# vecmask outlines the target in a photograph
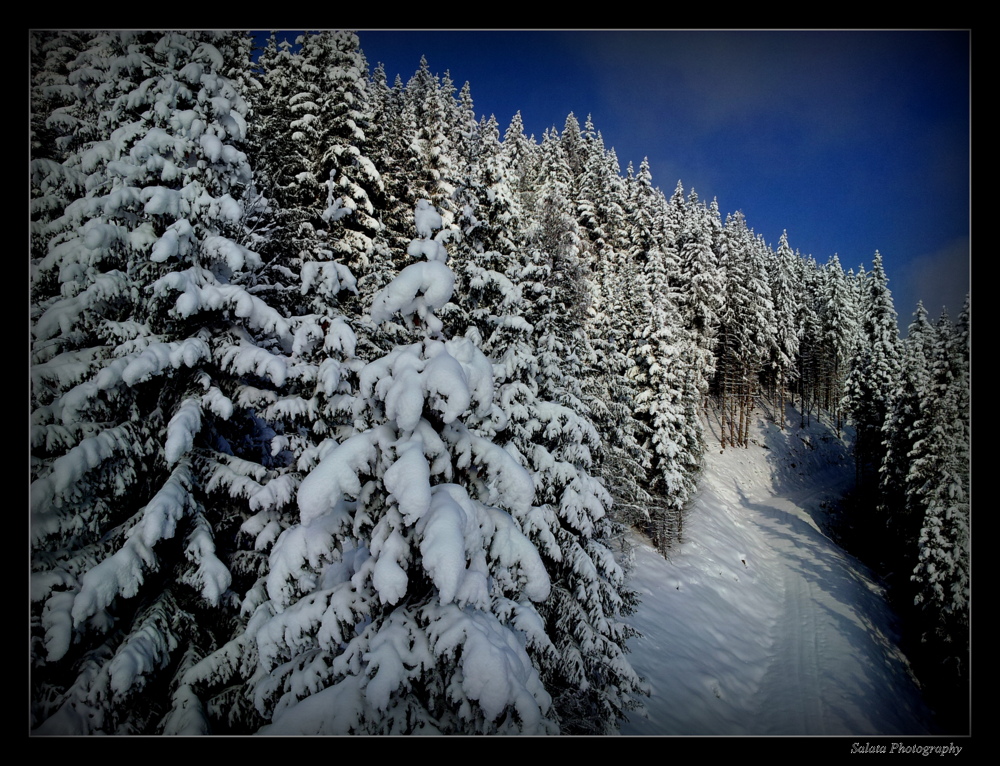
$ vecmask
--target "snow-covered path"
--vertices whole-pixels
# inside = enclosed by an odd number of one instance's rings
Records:
[[[633,583],[643,602],[631,621],[644,635],[631,642],[633,665],[653,686],[645,718],[636,717],[622,728],[622,734],[766,735],[809,734],[932,734],[931,716],[897,646],[893,619],[871,574],[821,532],[816,522],[826,502],[838,499],[853,480],[853,467],[842,443],[824,426],[781,428],[761,419],[751,448],[720,451],[717,440],[710,440],[700,494],[686,520],[684,540],[665,561],[644,541],[636,539]]]

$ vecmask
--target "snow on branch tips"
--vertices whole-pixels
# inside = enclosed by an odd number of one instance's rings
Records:
[[[383,323],[400,313],[424,334],[421,342],[398,346],[360,371],[359,396],[370,407],[375,425],[326,450],[298,487],[299,522],[280,533],[271,551],[266,588],[272,617],[256,632],[262,673],[254,691],[259,710],[272,711],[275,727],[266,731],[398,733],[413,730],[546,733],[554,729],[548,714],[552,702],[526,649],[530,639],[513,622],[549,596],[552,585],[541,556],[515,518],[528,512],[534,492],[530,474],[499,445],[473,432],[469,423],[493,416],[493,365],[468,338],[447,339],[434,312],[450,300],[455,280],[442,242],[431,237],[442,217],[425,200],[416,206],[417,235],[408,252],[428,259],[406,267],[375,299],[372,316]],[[351,699],[351,711],[319,713],[318,697]],[[444,674],[445,683],[426,683],[428,674]],[[545,643],[533,633],[531,644]]]
[[[440,215],[427,200],[419,200],[416,206],[415,217],[419,239],[412,241],[408,249],[408,254],[414,257],[424,256],[427,260],[409,265],[375,297],[371,311],[372,320],[379,324],[389,320],[397,313],[401,314],[411,327],[419,323],[426,327],[430,336],[440,335],[444,323],[433,314],[450,300],[454,291],[455,275],[447,265],[447,252],[440,239],[445,233],[439,234],[437,239],[432,239],[433,230],[441,226],[442,220]]]

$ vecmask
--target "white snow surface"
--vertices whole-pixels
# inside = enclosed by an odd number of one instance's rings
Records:
[[[664,558],[644,539],[635,538],[632,584],[643,601],[629,620],[643,635],[630,641],[631,663],[652,686],[645,717],[635,714],[620,729],[626,735],[915,735],[935,733],[933,718],[898,646],[893,616],[872,573],[833,542],[820,528],[825,504],[837,501],[854,481],[854,466],[845,444],[826,423],[800,429],[798,413],[788,409],[784,431],[769,417],[759,416],[750,447],[721,449],[716,429],[708,427],[706,463],[698,494],[685,520],[682,541]]]

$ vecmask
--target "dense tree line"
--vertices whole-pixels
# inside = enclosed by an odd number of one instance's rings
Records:
[[[905,555],[930,634],[957,648],[968,616],[968,308],[956,328],[919,321],[901,345],[879,255],[869,273],[845,274],[835,256],[823,267],[791,250],[785,235],[774,252],[738,213],[727,216],[678,184],[669,199],[654,185],[647,161],[624,172],[588,118],[529,138],[517,113],[502,136],[495,118],[477,120],[468,83],[461,89],[423,60],[409,82],[389,85],[381,65],[371,72],[354,34],[306,33],[293,45],[272,36],[256,57],[245,33],[47,32],[31,34],[31,355],[32,728],[39,733],[209,733],[612,732],[646,690],[627,660],[625,618],[637,604],[615,555],[626,524],[644,528],[664,550],[677,537],[702,464],[704,408],[718,406],[725,446],[746,446],[756,400],[796,398],[804,416],[849,414],[857,430],[859,477],[879,490],[886,521]]]

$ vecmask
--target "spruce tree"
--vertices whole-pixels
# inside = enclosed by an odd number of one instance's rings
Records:
[[[799,303],[796,318],[796,331],[799,338],[799,347],[796,365],[800,400],[800,426],[806,427],[819,400],[819,395],[822,365],[822,333],[819,298],[822,273],[819,266],[811,255],[797,262],[797,276],[803,286],[802,299]]]
[[[871,274],[864,276],[864,292],[861,304],[862,341],[853,361],[847,380],[842,405],[850,414],[856,430],[854,450],[859,482],[863,489],[873,489],[882,457],[882,430],[898,380],[900,364],[897,318],[880,254],[876,251]]]
[[[747,228],[741,212],[726,219],[726,300],[722,311],[719,338],[719,380],[716,386],[720,392],[722,414],[720,427],[723,433],[723,445],[748,446],[750,416],[753,409],[761,373],[774,345],[774,310],[765,267],[770,250]]]
[[[915,600],[924,612],[925,639],[944,645],[947,661],[955,664],[957,673],[966,674],[970,585],[969,413],[967,408],[969,379],[967,374],[968,322],[964,318],[962,332],[956,332],[944,314],[938,324],[932,355],[929,384],[921,400],[920,419],[914,426],[916,439],[909,455],[911,462],[906,481],[909,502],[923,510],[923,521],[918,538],[918,558],[912,578],[918,589]]]
[[[360,373],[359,405],[367,409],[370,427],[345,440],[328,439],[317,452],[302,457],[311,467],[297,494],[298,521],[280,534],[272,549],[264,588],[248,605],[253,611],[244,635],[206,661],[203,678],[241,653],[254,658],[248,685],[259,715],[270,722],[263,733],[554,733],[550,698],[528,653],[551,645],[538,606],[550,595],[550,580],[538,552],[522,530],[533,512],[531,475],[482,432],[503,421],[495,409],[493,367],[469,339],[446,337],[437,313],[451,297],[454,280],[441,239],[432,236],[442,219],[425,200],[416,208],[417,237],[408,250],[419,261],[408,266],[376,297],[371,314],[376,324],[397,316],[419,339],[369,363]]]
[[[834,253],[823,272],[822,294],[820,298],[820,318],[822,337],[822,369],[821,373],[824,405],[838,429],[842,426],[842,415],[840,406],[847,374],[859,340],[859,330],[856,306],[850,286],[840,264],[838,256]]]
[[[284,300],[292,313],[322,313],[326,295],[321,285],[329,279],[342,280],[344,267],[355,273],[369,269],[379,228],[373,201],[382,191],[381,175],[366,154],[368,126],[371,116],[367,94],[367,65],[354,33],[329,31],[300,35],[298,52],[271,44],[261,57],[264,85],[261,132],[257,157],[274,216],[267,252],[273,274],[270,282],[293,286],[284,292]],[[310,285],[304,293],[297,290],[300,283]]]
[[[283,385],[292,335],[285,319],[243,286],[262,260],[246,246],[244,195],[253,179],[244,151],[247,105],[239,86],[222,73],[250,62],[225,59],[246,46],[228,43],[226,35],[145,32],[95,35],[88,50],[105,62],[105,79],[92,90],[99,139],[80,147],[64,161],[86,175],[85,191],[46,226],[47,252],[32,271],[33,302],[38,308],[32,324],[32,727],[39,733],[153,733],[161,730],[175,680],[231,632],[238,609],[234,533],[244,518],[236,498],[265,492],[269,472],[268,427],[247,404],[247,393]]]
[[[590,257],[589,269],[591,286],[586,327],[595,354],[593,363],[585,378],[592,421],[605,440],[600,472],[614,500],[613,514],[623,524],[639,526],[649,522],[654,501],[644,479],[651,468],[649,456],[642,446],[647,434],[636,416],[636,385],[628,375],[631,365],[628,355],[632,332],[618,318],[625,314],[625,307],[632,287],[620,274],[623,255],[618,249],[625,227],[625,189],[613,151],[605,151],[603,141],[588,118],[584,132],[585,162],[577,202],[578,223]]]
[[[609,513],[611,499],[596,476],[602,451],[601,439],[593,425],[582,382],[593,356],[586,330],[585,298],[594,295],[578,252],[581,235],[566,194],[570,177],[558,139],[552,133],[540,151],[548,165],[548,182],[538,189],[539,207],[523,212],[527,230],[524,246],[510,253],[510,240],[496,241],[499,249],[472,256],[477,268],[470,271],[470,294],[462,299],[474,308],[485,351],[498,361],[497,403],[508,425],[494,437],[534,476],[536,507],[525,523],[526,533],[539,549],[552,583],[552,595],[539,606],[552,645],[535,644],[528,649],[553,700],[553,716],[564,733],[610,733],[635,702],[643,687],[625,658],[625,642],[632,632],[622,621],[635,602],[625,585],[624,574],[608,548],[620,532]],[[517,222],[518,200],[515,196],[508,207],[490,208]],[[503,197],[507,183],[493,188]],[[516,170],[507,171],[517,180]]]
[[[784,428],[784,400],[786,388],[796,375],[794,363],[799,349],[799,339],[795,326],[796,318],[802,298],[795,286],[795,269],[799,258],[791,249],[788,243],[787,232],[783,232],[777,249],[767,263],[772,302],[775,313],[775,323],[774,344],[771,351],[768,377],[772,386],[772,395],[779,408],[779,422]]]
[[[552,595],[538,607],[552,642],[552,649],[536,644],[532,653],[547,689],[552,693],[554,713],[564,734],[612,734],[628,711],[635,708],[644,686],[626,659],[626,642],[634,632],[622,619],[634,609],[635,595],[627,588],[624,573],[608,546],[621,534],[610,514],[612,499],[596,474],[603,445],[582,396],[579,356],[586,351],[586,339],[564,319],[579,309],[570,303],[574,290],[566,290],[567,275],[554,270],[559,261],[544,259],[545,251],[534,249],[514,281],[524,302],[521,322],[504,322],[505,333],[519,333],[522,342],[509,345],[499,360],[505,371],[499,405],[510,421],[502,443],[534,476],[536,509],[526,525],[529,536],[540,550],[552,583]]]
[[[910,471],[912,451],[916,440],[921,438],[917,425],[925,422],[921,409],[930,388],[930,371],[937,332],[928,320],[922,301],[917,306],[903,346],[899,384],[892,399],[892,407],[883,427],[883,443],[884,455],[879,478],[879,515],[890,536],[891,542],[885,549],[885,558],[894,571],[912,572],[916,564],[917,540],[925,509],[914,502],[917,498],[907,491],[907,477]]]
[[[96,139],[98,115],[94,91],[105,78],[108,62],[115,60],[112,53],[98,52],[92,40],[99,33],[33,31],[29,37],[31,59],[30,124],[30,183],[31,253],[34,260],[45,256],[51,234],[48,224],[60,215],[67,204],[84,193],[86,174],[80,167],[80,147]]]
[[[524,135],[523,119],[519,110],[513,117],[503,137],[503,149],[507,164],[516,180],[515,191],[522,209],[533,210],[535,205],[535,192],[538,180],[538,160],[539,148],[535,142],[534,135],[530,138]]]
[[[453,138],[461,135],[454,122],[458,115],[454,97],[454,89],[449,78],[444,84],[430,69],[426,58],[421,57],[420,67],[407,84],[404,94],[403,121],[407,141],[403,148],[408,153],[406,166],[411,202],[419,198],[429,199],[442,213],[446,228],[451,228],[457,211],[453,197],[457,184],[458,166],[457,153]]]
[[[721,269],[717,253],[724,235],[717,205],[714,200],[710,209],[699,203],[693,190],[683,210],[672,209],[668,214],[668,232],[678,259],[678,267],[672,280],[677,290],[680,316],[698,351],[697,377],[699,389],[703,396],[707,394],[709,385],[714,373],[714,349],[720,311],[724,300],[725,276]],[[681,212],[683,217],[678,222],[677,217]]]
[[[678,307],[680,299],[669,275],[677,273],[677,252],[671,236],[662,194],[653,188],[648,162],[643,161],[637,176],[629,171],[630,200],[629,254],[620,263],[628,292],[627,315],[634,318],[630,355],[632,364],[629,374],[636,386],[635,411],[646,431],[650,468],[647,480],[654,499],[651,511],[650,531],[660,549],[664,551],[677,536],[681,514],[691,496],[701,456],[700,423],[695,409],[701,395],[691,369],[696,362],[690,334],[681,321]]]

